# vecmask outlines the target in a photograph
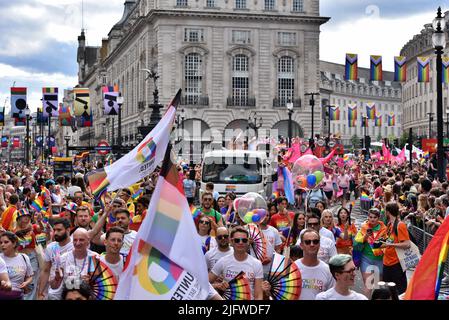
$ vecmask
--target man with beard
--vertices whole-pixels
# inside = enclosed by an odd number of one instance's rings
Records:
[[[44,259],[45,263],[40,273],[38,291],[38,299],[41,300],[46,298],[48,292],[48,300],[56,300],[62,291],[62,286],[56,289],[49,288],[47,292],[47,285],[50,277],[52,280],[55,276],[55,270],[59,268],[61,263],[60,259],[63,254],[73,249],[73,244],[69,235],[70,231],[70,222],[66,219],[57,219],[54,223],[54,237],[55,241],[49,244],[45,250]]]
[[[131,220],[129,211],[126,209],[118,209],[113,213],[115,213],[116,219],[116,225],[124,230],[124,236],[123,245],[120,251],[120,254],[124,256],[124,258],[126,258],[136,237],[137,233],[136,231],[132,230],[129,229],[129,225]]]
[[[75,226],[71,233],[72,234],[79,228],[83,228],[87,230],[91,229],[90,223],[91,221],[91,217],[89,213],[89,208],[85,206],[78,206],[76,209],[75,222]]]
[[[207,216],[212,217],[217,225],[217,227],[224,227],[222,215],[214,209],[213,210],[213,205],[214,201],[213,194],[209,192],[204,192],[201,197],[202,202],[201,200],[202,205],[201,210],[200,208],[201,213]]]
[[[101,239],[102,231],[101,231],[106,220],[107,214],[101,214],[104,212],[100,211],[100,218],[92,229],[91,225],[94,222],[91,222],[91,217],[89,213],[89,208],[82,206],[76,209],[75,223],[76,227],[70,232],[73,236],[74,232],[80,228],[87,230],[91,244],[90,249],[95,252],[100,253],[104,252],[106,248],[105,247]]]
[[[205,256],[206,263],[209,271],[213,268],[216,262],[221,258],[230,254],[233,254],[233,248],[229,244],[229,230],[225,227],[218,227],[215,238],[218,246],[214,248],[206,253]]]

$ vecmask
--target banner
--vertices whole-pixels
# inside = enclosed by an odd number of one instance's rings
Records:
[[[19,118],[23,119],[26,118],[25,111],[25,110],[27,106],[27,88],[12,87],[11,90],[11,117],[15,118]]]
[[[16,136],[15,135],[12,139],[11,144],[13,149],[14,148],[20,148],[20,137]]]
[[[371,63],[370,74],[370,80],[373,81],[382,81],[382,56],[375,55],[371,55],[370,58]]]
[[[119,109],[119,105],[117,101],[117,99],[119,96],[119,90],[118,85],[113,85],[115,86],[107,86],[103,87],[104,101],[103,99],[104,107],[104,114],[107,115],[118,115]]]
[[[355,104],[352,104],[348,105],[348,126],[351,127],[356,127],[357,115],[357,105]]]
[[[336,121],[340,120],[340,111],[339,107],[335,106],[336,107],[331,107],[330,110],[330,120],[332,121]]]
[[[402,56],[398,56],[394,57],[394,69],[395,67],[394,81],[401,82],[405,82],[407,77],[407,71],[406,66],[407,58]]]
[[[395,126],[395,114],[393,113],[390,114],[392,115],[387,115],[388,117],[388,126]]]
[[[410,241],[410,245],[411,245],[409,249],[401,249],[396,247],[395,249],[403,271],[404,272],[408,269],[412,269],[416,267],[419,262],[420,258],[421,260],[421,255],[419,249],[414,243]]]
[[[61,102],[59,105],[59,116],[58,118],[60,127],[61,126],[71,126],[73,121],[74,121],[71,114],[69,106],[64,106]]]
[[[4,107],[0,107],[0,126],[4,126],[5,124],[5,109]]]
[[[1,139],[1,147],[3,148],[7,148],[8,146],[9,141],[9,137],[7,136],[2,136]]]
[[[48,125],[48,117],[44,117],[44,115],[41,107],[38,107],[37,112],[37,120],[36,118],[37,124],[41,124]]]
[[[86,118],[84,119],[89,119],[91,115],[90,100],[89,89],[87,88],[75,88],[73,89],[74,95],[74,115],[78,117],[83,116]]]
[[[41,136],[36,136],[35,141],[35,145],[40,148],[43,147],[43,137]]]
[[[346,56],[345,76],[345,80],[357,80],[358,78],[358,56],[357,54],[353,54],[347,53]]]
[[[449,83],[449,57],[442,57],[442,83]]]
[[[417,57],[418,73],[418,82],[429,82],[430,80],[430,57]]]
[[[43,100],[42,98],[43,106],[43,114],[45,118],[48,118],[48,116],[53,117],[57,117],[58,115],[58,88],[43,88]]]
[[[366,110],[367,116],[369,120],[375,120],[376,112],[376,108],[375,103],[366,103]]]
[[[26,126],[26,118],[14,118],[14,126]]]
[[[92,127],[93,121],[93,116],[91,113],[90,116],[87,117],[83,116],[76,117],[77,128],[78,127]]]
[[[380,116],[375,116],[375,127],[381,127],[382,125],[382,115],[378,115]]]

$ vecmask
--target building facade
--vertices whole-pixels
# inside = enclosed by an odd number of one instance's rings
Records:
[[[78,60],[79,68],[79,87],[89,87],[94,118],[93,136],[96,141],[104,137],[111,142],[112,130],[116,136],[118,129],[117,117],[103,115],[101,86],[117,84],[124,99],[122,110],[122,140],[124,145],[136,144],[137,127],[143,122],[148,124],[150,112],[148,105],[152,103],[153,83],[141,69],[155,69],[158,74],[159,100],[165,107],[180,87],[184,90],[179,110],[184,110],[184,120],[178,127],[184,129],[182,142],[194,141],[199,143],[198,150],[219,137],[230,140],[226,135],[226,129],[247,130],[249,118],[262,118],[259,134],[270,135],[287,135],[288,121],[287,102],[293,102],[293,135],[309,137],[311,128],[311,109],[304,94],[319,91],[319,40],[320,26],[329,19],[319,15],[319,0],[250,1],[244,0],[160,0],[126,1],[123,17],[112,29],[100,48],[86,47],[84,32],[79,38]],[[80,144],[87,145],[89,128],[78,129]],[[320,113],[315,112],[314,125],[318,132],[321,125]]]
[[[430,127],[430,136],[436,139],[436,107],[437,92],[436,87],[436,57],[432,42],[432,37],[433,31],[432,24],[426,24],[419,34],[416,35],[404,45],[401,51],[401,56],[407,57],[407,80],[404,84],[402,93],[403,101],[403,124],[404,130],[413,129],[413,133],[420,137],[428,137]],[[418,83],[418,78],[417,57],[431,57],[430,64],[430,81],[426,83]],[[449,107],[448,103],[449,87],[447,83],[443,83],[443,110],[445,125],[445,134],[448,135]],[[446,46],[443,56],[448,56],[448,47]],[[449,18],[449,11],[444,14],[446,22]]]
[[[366,129],[366,134],[371,136],[372,141],[378,140],[379,137],[384,138],[392,137],[397,138],[401,136],[402,132],[402,102],[401,85],[397,82],[393,82],[395,73],[383,71],[383,77],[384,81],[370,81],[370,70],[365,68],[358,68],[359,79],[356,81],[348,81],[344,79],[345,73],[345,65],[338,64],[322,61],[320,61],[320,89],[322,126],[322,134],[326,136],[329,132],[329,125],[328,106],[338,106],[340,110],[340,120],[334,120],[330,122],[330,132],[341,136],[342,142],[346,145],[351,145],[351,138],[355,135],[361,139],[365,133],[365,129],[362,125],[362,116],[366,114],[366,104],[375,104],[377,116],[382,115],[382,126],[378,127],[374,126],[374,120],[368,120],[368,125]],[[357,105],[358,117],[355,127],[349,127],[348,122],[348,104]],[[390,115],[392,111],[396,115],[395,126],[388,126],[386,115]]]

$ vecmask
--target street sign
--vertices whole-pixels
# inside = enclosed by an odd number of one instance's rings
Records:
[[[103,140],[101,140],[95,148],[98,154],[103,155],[105,155],[109,153],[112,149],[111,145],[110,147],[107,141]]]

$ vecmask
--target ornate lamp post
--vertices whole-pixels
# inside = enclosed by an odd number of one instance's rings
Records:
[[[293,104],[292,102],[288,102],[286,105],[288,112],[289,121],[288,124],[288,147],[291,147],[292,131],[292,120],[293,108]],[[311,122],[313,123],[313,121]],[[312,125],[313,128],[313,124]]]

